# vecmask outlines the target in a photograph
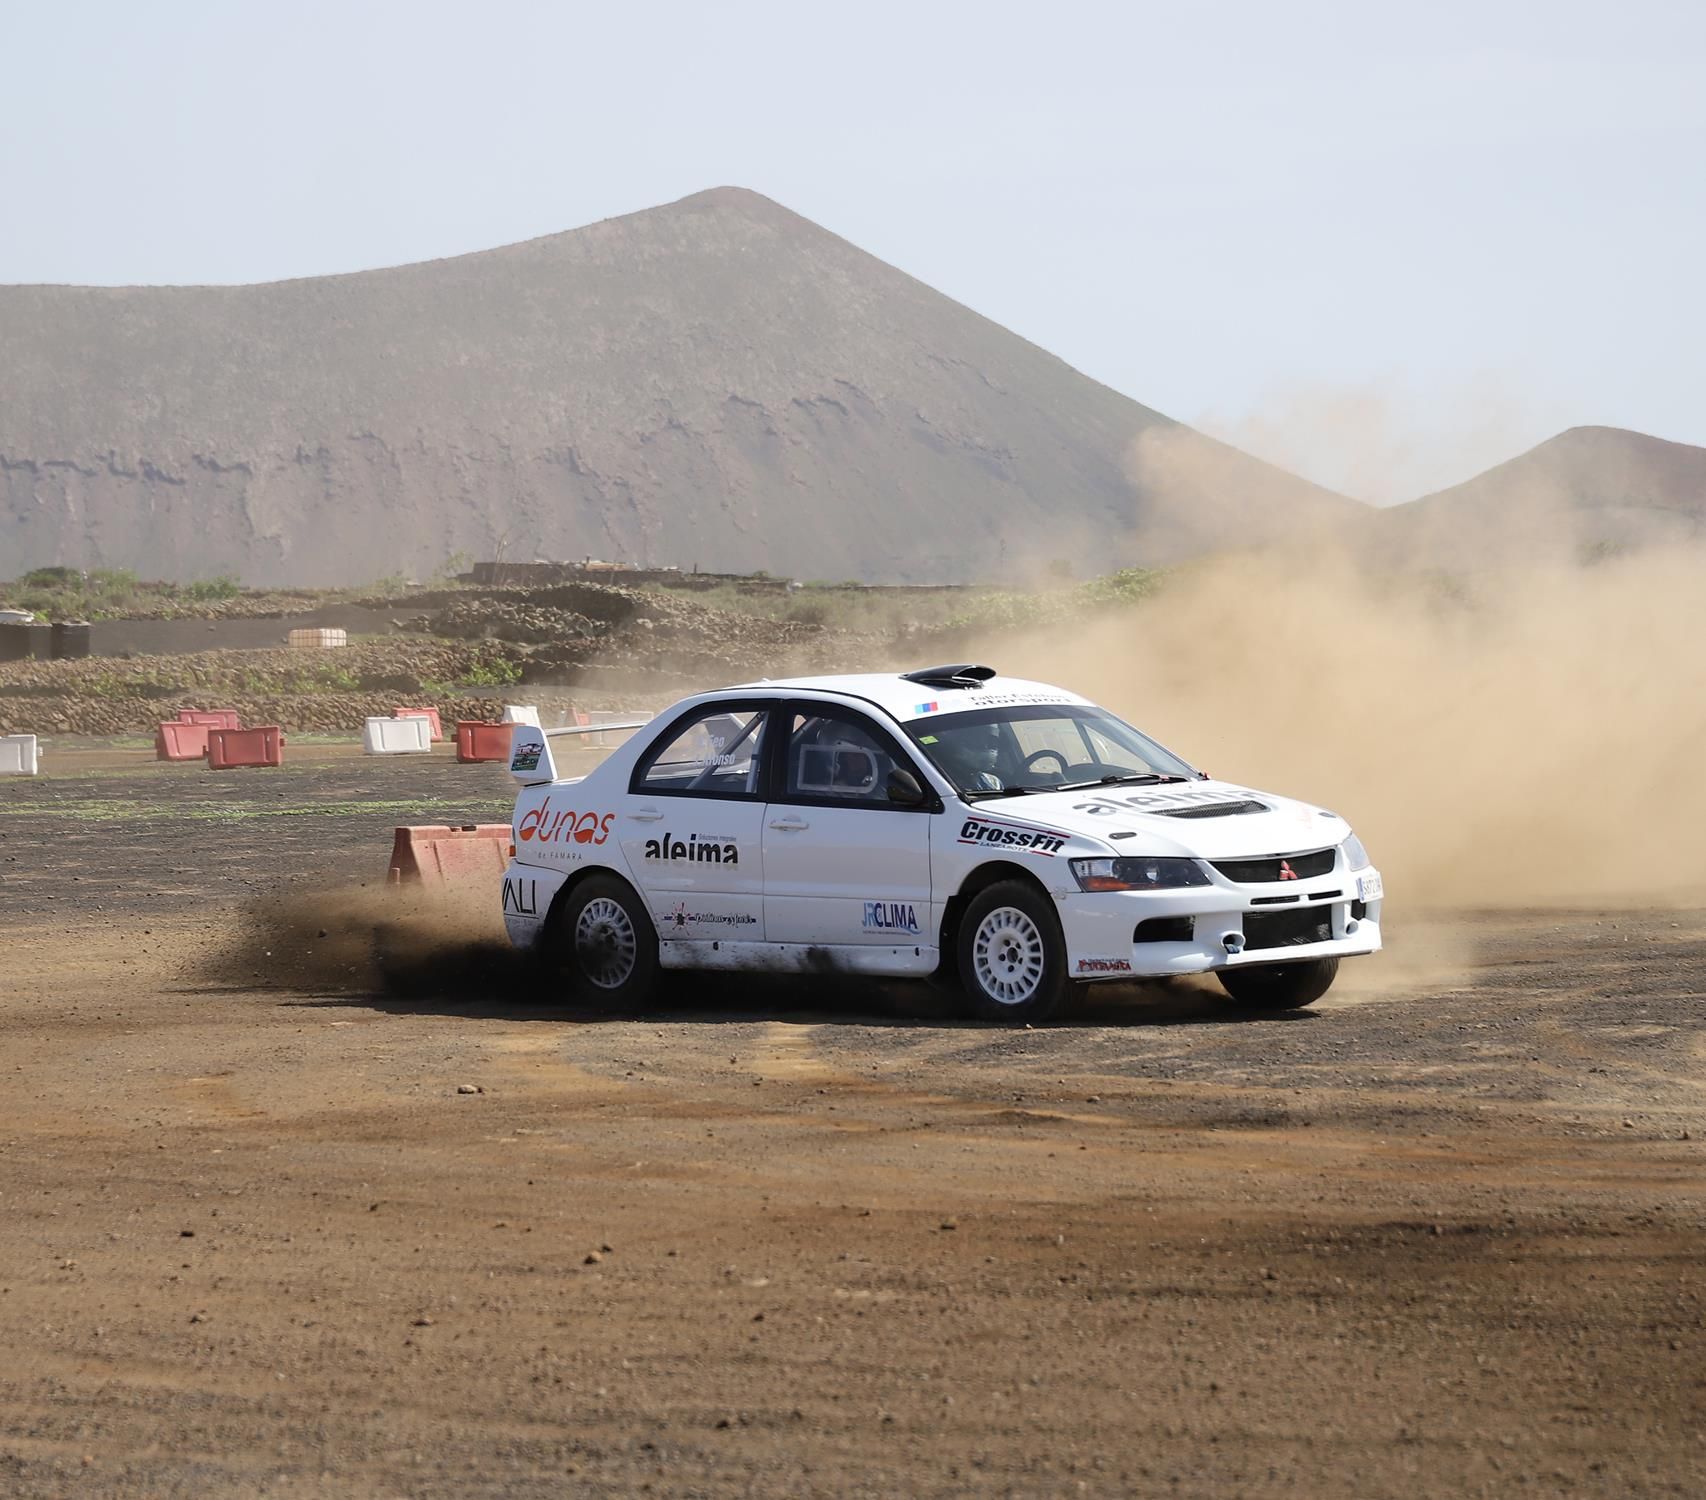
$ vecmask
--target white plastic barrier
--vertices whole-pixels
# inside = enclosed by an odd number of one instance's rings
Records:
[[[369,717],[365,719],[364,736],[364,752],[370,754],[430,753],[432,725],[430,720],[424,717],[395,718],[385,717]]]
[[[590,710],[589,715],[591,723],[596,726],[623,719],[632,718],[632,714],[625,715],[617,711],[605,710]],[[601,731],[591,736],[591,743],[598,748],[609,748],[612,742],[609,736]]]
[[[322,649],[346,647],[348,643],[347,631],[343,628],[300,628],[288,631],[287,640],[289,647],[297,649]]]
[[[32,734],[0,735],[0,776],[35,776],[38,771],[39,754],[37,737]]]
[[[538,728],[542,728],[538,707],[531,705],[505,705],[500,723],[509,724],[523,724]]]

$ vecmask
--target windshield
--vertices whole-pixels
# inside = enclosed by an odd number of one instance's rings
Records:
[[[1190,766],[1105,710],[1087,705],[1050,705],[994,707],[914,720],[905,729],[921,750],[968,800],[1109,784],[1140,784],[1197,778]]]

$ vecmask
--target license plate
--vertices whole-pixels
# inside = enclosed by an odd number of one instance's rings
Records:
[[[1366,904],[1380,900],[1383,896],[1383,883],[1381,875],[1377,872],[1372,871],[1358,876],[1358,899]]]

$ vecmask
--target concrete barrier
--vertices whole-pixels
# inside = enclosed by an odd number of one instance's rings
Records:
[[[284,737],[278,725],[233,730],[208,726],[208,768],[215,770],[257,766],[278,766],[282,764]]]
[[[508,864],[512,847],[510,825],[467,825],[455,826],[397,826],[387,881],[392,884],[420,882],[436,883],[465,880],[488,880],[495,886]]]
[[[180,721],[161,722],[158,727],[155,746],[157,759],[164,761],[203,760],[208,755],[210,730],[218,726]]]
[[[431,753],[431,724],[424,716],[402,717],[369,717],[365,719],[363,742],[365,754]]]
[[[39,748],[37,736],[30,734],[13,734],[0,737],[0,776],[34,776],[38,774],[39,758]]]
[[[398,707],[393,709],[393,717],[400,718],[420,717],[429,721],[431,728],[431,740],[435,743],[444,741],[445,735],[437,707]]]
[[[458,762],[508,761],[510,756],[512,725],[482,721],[458,721],[456,725]]]
[[[46,660],[51,658],[52,627],[44,622],[29,623],[0,625],[0,661],[27,660]]]

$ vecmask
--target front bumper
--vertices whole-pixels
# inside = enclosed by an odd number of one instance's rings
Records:
[[[1382,882],[1373,868],[1351,874],[1340,870],[1301,882],[1240,886],[1218,880],[1213,885],[1155,892],[1063,893],[1058,901],[1071,978],[1086,981],[1190,974],[1245,966],[1369,954],[1381,950]],[[1309,929],[1322,930],[1327,936],[1312,941]]]

